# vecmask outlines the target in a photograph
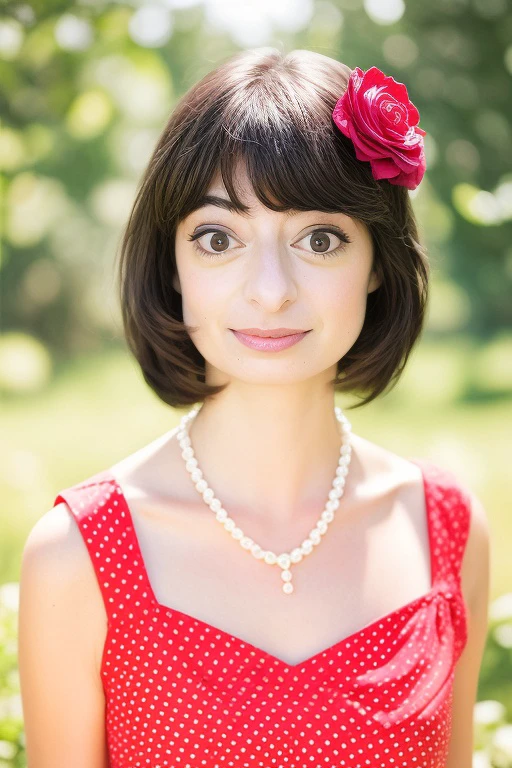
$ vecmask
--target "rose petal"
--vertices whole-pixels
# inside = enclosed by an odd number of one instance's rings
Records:
[[[391,76],[385,76],[377,67],[373,66],[365,73],[361,87],[362,90],[367,90],[375,85],[379,86],[383,86],[385,90],[399,102],[408,106],[410,102],[405,84],[397,81]]]
[[[390,159],[383,158],[374,160],[371,164],[373,177],[378,180],[386,178],[391,178],[396,176],[400,173],[400,169],[397,168],[394,162]]]

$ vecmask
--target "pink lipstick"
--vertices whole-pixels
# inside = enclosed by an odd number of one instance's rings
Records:
[[[230,329],[239,341],[248,347],[261,351],[280,351],[294,345],[304,338],[310,331],[290,334],[275,338],[271,337],[264,337],[246,334],[241,332]]]

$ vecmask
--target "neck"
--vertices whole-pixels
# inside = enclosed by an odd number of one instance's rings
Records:
[[[285,522],[299,519],[307,515],[316,519],[325,507],[339,461],[342,441],[341,428],[334,411],[334,399],[332,391],[329,396],[304,399],[286,396],[277,400],[267,397],[246,402],[242,398],[226,397],[204,403],[199,413],[189,424],[189,434],[196,459],[206,481],[227,510],[236,510],[238,518],[256,517]]]

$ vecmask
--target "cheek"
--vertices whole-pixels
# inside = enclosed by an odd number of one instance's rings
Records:
[[[183,321],[190,325],[195,325],[200,327],[202,334],[212,328],[212,324],[220,321],[227,306],[225,281],[220,280],[220,270],[218,278],[210,272],[206,273],[200,270],[196,270],[190,265],[180,271],[180,279],[182,292]]]
[[[345,347],[347,342],[354,343],[362,328],[366,312],[367,292],[366,282],[361,276],[346,274],[339,280],[333,281],[323,292],[321,304],[321,314],[328,329],[332,334],[334,339],[342,340]]]

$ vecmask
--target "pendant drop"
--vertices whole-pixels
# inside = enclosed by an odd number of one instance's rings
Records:
[[[282,587],[285,594],[290,594],[293,592],[292,575],[291,571],[287,568],[282,571],[281,576],[284,582]]]

